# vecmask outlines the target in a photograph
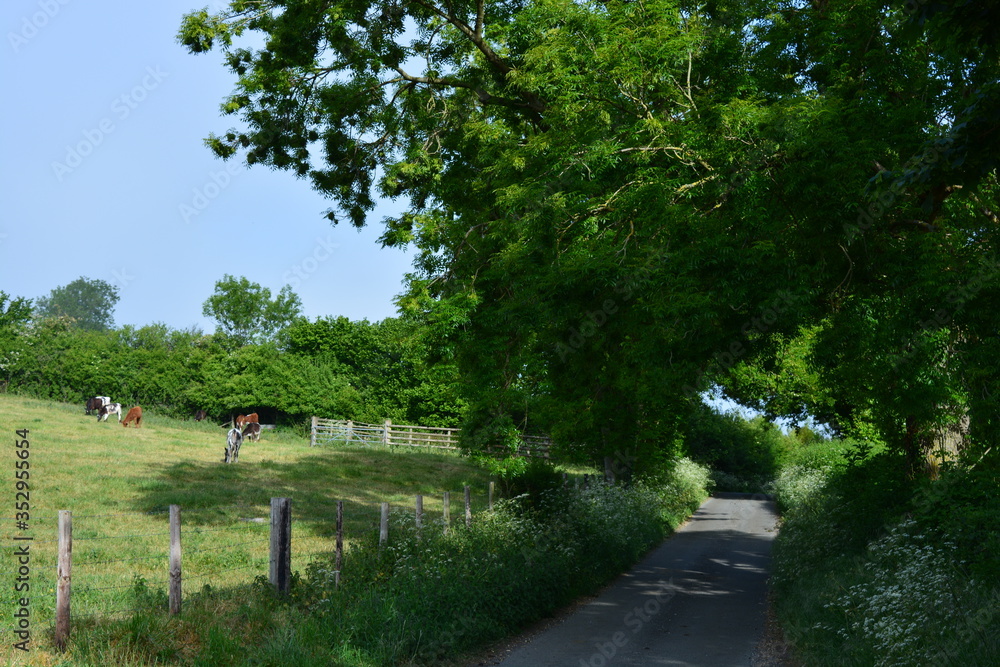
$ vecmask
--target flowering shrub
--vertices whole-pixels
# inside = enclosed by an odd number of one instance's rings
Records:
[[[833,466],[826,466],[819,468],[815,468],[799,465],[793,465],[782,470],[769,487],[769,491],[774,495],[779,507],[784,514],[790,511],[806,511],[806,507],[815,506],[817,499],[821,498],[828,478]]]
[[[871,544],[865,569],[867,576],[831,603],[831,607],[843,615],[845,624],[836,631],[850,645],[864,646],[874,658],[876,667],[902,667],[911,665],[954,664],[951,660],[964,651],[962,643],[971,639],[961,628],[975,611],[977,582],[969,577],[955,545],[935,535],[918,533],[916,521],[903,520],[887,536]],[[968,627],[972,634],[983,632],[985,628]]]
[[[774,551],[772,586],[782,624],[806,665],[863,666],[957,665],[972,667],[1000,664],[1000,567],[995,546],[1000,527],[995,475],[952,471],[939,482],[907,480],[890,458],[880,454],[866,460],[819,467],[800,466],[786,469],[773,485],[785,513]]]

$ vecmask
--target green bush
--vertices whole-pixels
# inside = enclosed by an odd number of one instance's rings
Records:
[[[424,663],[470,650],[516,632],[582,594],[591,593],[638,560],[669,531],[683,502],[688,516],[707,494],[693,485],[708,481],[708,471],[688,461],[677,466],[677,479],[668,487],[654,488],[641,481],[628,487],[596,484],[588,488],[552,488],[531,499],[523,495],[497,503],[494,510],[477,516],[471,527],[455,526],[446,534],[437,522],[415,529],[409,512],[393,516],[391,545],[381,548],[372,540],[353,547],[345,557],[343,586],[335,591],[331,563],[314,564],[298,600],[332,633],[342,650],[355,656],[349,664],[391,665],[409,662]],[[551,481],[548,471],[538,475]],[[674,496],[682,488],[684,499]]]
[[[1000,558],[1000,503],[995,496],[999,481],[994,474],[959,468],[948,468],[938,481],[908,479],[904,459],[883,452],[875,453],[855,446],[843,450],[840,462],[832,457],[786,468],[773,485],[783,514],[783,524],[775,545],[772,584],[782,625],[804,661],[811,665],[1000,665]]]
[[[692,415],[687,424],[684,437],[684,450],[691,459],[708,466],[713,470],[713,478],[718,489],[728,491],[758,492],[778,473],[780,465],[787,452],[799,445],[794,437],[783,434],[778,427],[760,417],[748,421],[735,414],[719,414],[707,406],[700,406]]]
[[[500,460],[487,460],[487,464],[499,483],[501,493],[504,497],[511,498],[524,495],[528,497],[528,503],[537,507],[541,497],[548,492],[563,485],[562,473],[550,463],[541,459],[526,459],[522,457],[508,457]]]

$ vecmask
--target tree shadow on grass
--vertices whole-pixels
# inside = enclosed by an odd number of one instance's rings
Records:
[[[293,521],[311,523],[315,535],[334,536],[338,501],[344,501],[345,523],[357,525],[359,521],[378,524],[380,502],[405,501],[412,509],[415,495],[439,496],[442,491],[450,490],[454,500],[459,498],[464,484],[476,485],[476,494],[485,494],[488,475],[467,461],[451,455],[398,453],[385,450],[339,449],[306,455],[289,462],[262,460],[225,464],[221,462],[185,461],[155,466],[146,482],[141,483],[135,503],[139,511],[161,510],[172,504],[181,506],[185,525],[221,525],[237,519],[267,520],[271,497],[291,497]]]

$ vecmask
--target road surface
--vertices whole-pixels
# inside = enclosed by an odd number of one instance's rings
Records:
[[[707,500],[686,524],[636,566],[593,599],[579,606],[573,613],[513,649],[496,664],[505,667],[609,667],[614,666],[751,667],[755,647],[763,635],[771,545],[776,532],[777,513],[773,502],[750,494],[719,494]]]

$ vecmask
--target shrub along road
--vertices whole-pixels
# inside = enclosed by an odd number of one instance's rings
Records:
[[[613,665],[657,665],[711,667],[745,667],[756,663],[754,651],[764,632],[771,545],[776,532],[777,512],[773,502],[750,494],[719,494],[703,503],[690,520],[628,573],[563,620],[551,626],[510,651],[498,664],[504,667],[609,667]]]

